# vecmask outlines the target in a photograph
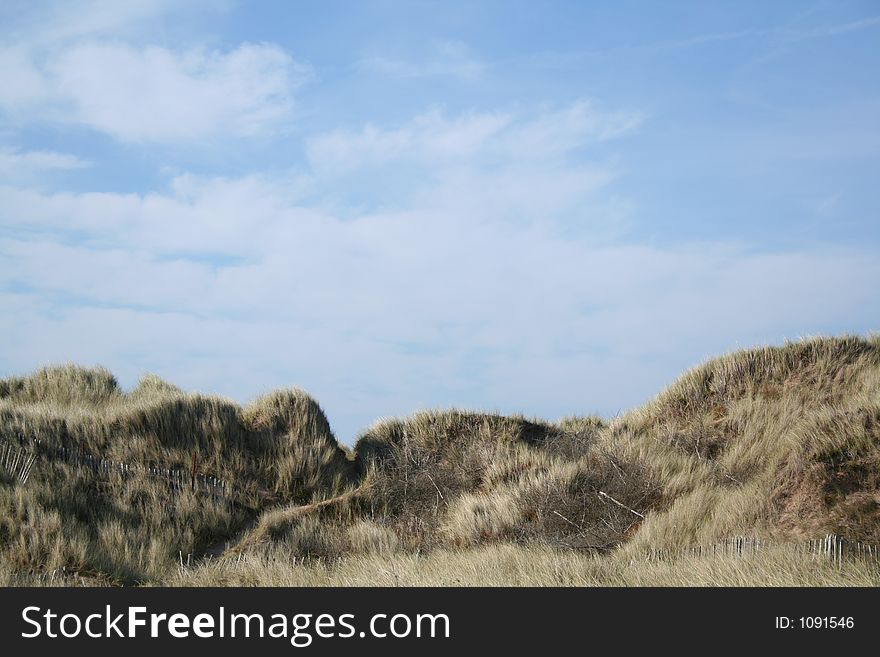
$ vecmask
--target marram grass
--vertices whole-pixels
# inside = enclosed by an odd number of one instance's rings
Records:
[[[123,391],[108,370],[67,365],[0,380],[0,440],[17,451],[41,447],[27,480],[0,471],[0,582],[46,585],[118,584],[487,585],[877,585],[876,560],[828,562],[792,547],[831,533],[868,544],[880,544],[880,338],[846,337],[813,339],[737,352],[711,360],[686,373],[648,403],[608,422],[592,416],[566,418],[558,422],[454,409],[433,411],[379,421],[360,434],[353,451],[339,445],[318,402],[297,388],[268,393],[245,407],[223,398],[186,392],[152,375],[145,376],[133,391]],[[735,535],[757,537],[768,547],[753,555],[693,555],[689,547],[711,545]],[[235,494],[220,500],[185,485],[193,474],[230,482]],[[132,466],[118,471],[96,470],[52,455],[73,453]],[[644,558],[653,551],[680,555],[657,562]]]

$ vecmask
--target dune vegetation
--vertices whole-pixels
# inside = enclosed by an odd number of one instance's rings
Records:
[[[185,392],[153,376],[145,376],[134,390],[124,392],[109,371],[67,365],[0,380],[0,443],[23,457],[0,468],[0,584],[326,585],[880,585],[880,565],[870,547],[866,558],[834,562],[801,549],[805,542],[831,533],[868,546],[880,544],[880,336],[810,339],[738,352],[710,360],[686,373],[647,404],[610,420],[585,415],[556,421],[459,410],[432,411],[378,422],[360,434],[352,450],[338,443],[320,406],[300,389],[275,391],[244,407],[226,399]],[[709,550],[735,536],[752,536],[763,549],[743,555]]]

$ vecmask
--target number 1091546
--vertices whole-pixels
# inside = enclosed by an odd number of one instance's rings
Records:
[[[814,616],[791,617],[781,616],[775,617],[775,627],[778,629],[852,629],[854,626],[854,617]]]

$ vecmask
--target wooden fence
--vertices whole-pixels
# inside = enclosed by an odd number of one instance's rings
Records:
[[[786,544],[800,554],[818,559],[826,559],[841,565],[846,561],[856,560],[873,563],[880,563],[880,546],[862,543],[829,533],[823,538]],[[693,557],[704,556],[743,556],[754,555],[781,543],[753,537],[735,536],[726,540],[707,546],[695,546],[686,548],[652,549],[646,552],[646,561],[664,561],[689,556]]]
[[[188,469],[165,467],[155,464],[146,465],[127,463],[97,456],[83,449],[66,446],[49,445],[38,439],[28,439],[20,436],[17,445],[12,442],[0,443],[0,465],[21,483],[25,484],[35,462],[40,459],[59,460],[72,465],[90,470],[97,476],[119,473],[124,479],[141,473],[147,476],[165,481],[171,492],[178,494],[186,490],[207,496],[214,501],[231,501],[236,494],[233,486],[213,475],[197,472],[197,455],[193,455],[192,467]]]
[[[0,469],[9,476],[16,480],[21,484],[26,484],[37,455],[23,447],[13,445],[9,443],[0,444]]]

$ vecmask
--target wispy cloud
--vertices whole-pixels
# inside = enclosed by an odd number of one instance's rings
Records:
[[[358,64],[359,69],[403,79],[447,76],[472,81],[481,77],[487,69],[487,64],[474,57],[468,47],[463,42],[455,41],[431,41],[427,54],[420,58],[406,59],[377,55],[365,57]]]
[[[731,31],[706,33],[680,39],[664,41],[641,45],[635,48],[648,50],[683,49],[716,43],[752,38],[766,38],[771,41],[780,44],[790,43],[832,37],[873,28],[880,26],[880,16],[865,18],[845,23],[799,27],[757,27]]]
[[[591,100],[581,100],[566,107],[555,109],[544,108],[535,112],[497,112],[467,113],[454,118],[437,109],[419,115],[403,126],[387,130],[368,123],[360,131],[338,130],[308,138],[307,153],[312,165],[322,171],[351,169],[385,163],[396,160],[417,161],[435,165],[457,161],[475,162],[485,158],[501,158],[506,162],[540,161],[559,156],[588,144],[615,139],[636,130],[645,119],[645,113],[638,111],[607,111],[600,109]]]
[[[83,0],[74,4],[57,0],[44,0],[39,2],[8,3],[7,11],[0,10],[0,16],[11,41],[28,44],[33,48],[47,48],[77,41],[110,38],[115,40],[143,38],[151,29],[158,27],[166,20],[177,20],[189,14],[206,12],[217,13],[230,8],[234,0],[193,0],[184,4],[170,0],[130,0],[124,3],[113,0]]]
[[[387,129],[368,124],[358,131],[338,130],[310,137],[307,142],[307,154],[312,166],[321,171],[344,171],[396,160],[444,160],[469,158],[486,147],[487,141],[504,130],[513,120],[509,115],[488,113],[466,115],[450,119],[438,109],[418,116],[402,127]]]
[[[657,50],[687,48],[716,43],[757,37],[764,38],[776,44],[794,43],[807,40],[833,37],[873,28],[880,26],[880,16],[872,16],[844,23],[826,24],[822,25],[793,27],[783,26],[749,28],[733,31],[706,33],[680,39],[656,42],[635,47],[648,50]]]
[[[758,26],[737,30],[708,32],[677,38],[614,46],[603,49],[560,52],[547,51],[518,56],[513,61],[524,59],[553,67],[561,65],[568,66],[588,58],[600,58],[628,53],[645,54],[657,54],[669,51],[684,50],[747,40],[752,40],[774,48],[790,45],[809,40],[830,38],[880,27],[880,16],[870,16],[850,22],[798,27],[782,26]]]
[[[795,28],[783,28],[772,30],[771,34],[775,35],[782,43],[790,43],[814,39],[834,37],[854,32],[880,27],[880,16],[874,16],[844,23]]]
[[[24,173],[30,174],[47,170],[69,170],[90,167],[91,163],[74,155],[49,151],[29,151],[8,147],[0,147],[0,175],[9,176]]]
[[[424,113],[397,127],[378,127],[369,123],[358,130],[336,130],[309,138],[306,144],[307,157],[313,169],[315,190],[333,209],[349,215],[345,204],[357,206],[359,199],[366,199],[367,206],[406,209],[419,206],[459,217],[479,216],[484,220],[511,221],[542,221],[563,216],[591,225],[597,237],[612,229],[604,219],[592,219],[588,210],[597,193],[618,175],[617,166],[589,156],[591,149],[636,131],[646,116],[641,111],[605,110],[585,99],[563,107],[523,108],[513,111],[467,112],[453,117],[439,109]]]

